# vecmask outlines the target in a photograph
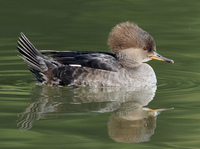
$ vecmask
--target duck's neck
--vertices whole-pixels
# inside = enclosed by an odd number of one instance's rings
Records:
[[[138,53],[133,53],[135,52],[130,49],[126,49],[121,51],[117,53],[116,53],[118,60],[123,67],[132,68],[138,67],[138,66],[142,65],[142,61],[139,55],[136,54]]]

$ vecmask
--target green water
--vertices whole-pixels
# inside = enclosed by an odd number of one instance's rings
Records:
[[[181,0],[168,0],[160,1],[154,0],[150,1],[144,0],[138,1],[132,0],[118,1],[104,0],[100,1],[84,0],[68,1],[58,0],[56,1],[52,0],[46,1],[32,0],[28,1],[22,0],[0,0],[0,7],[0,92],[0,148],[5,149],[50,148],[54,149],[93,148],[118,148],[122,149],[141,148],[153,148],[151,149],[170,148],[193,149],[200,148],[200,115],[199,111],[200,103],[200,94],[199,90],[200,78],[199,54],[200,40],[200,1],[196,0],[191,1]],[[89,88],[73,89],[69,87],[52,87],[37,85],[27,67],[19,58],[16,48],[16,42],[20,32],[24,32],[32,42],[39,49],[106,51],[108,50],[106,43],[108,34],[111,28],[120,22],[127,21],[127,20],[136,22],[142,28],[150,33],[154,38],[157,44],[157,51],[162,55],[174,60],[176,64],[170,64],[158,61],[153,61],[147,62],[154,68],[158,80],[157,89],[154,96],[150,93],[133,92],[129,90],[113,90],[108,88],[100,89]],[[136,107],[140,107],[137,100],[141,101],[145,100],[143,105],[151,109],[168,108],[174,107],[174,110],[165,111],[156,117],[148,116],[147,122],[131,120],[135,116],[139,116],[135,112]],[[134,138],[131,143],[130,138]],[[116,126],[120,126],[119,130]]]

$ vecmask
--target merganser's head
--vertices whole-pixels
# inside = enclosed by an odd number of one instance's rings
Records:
[[[174,63],[173,60],[163,57],[156,52],[156,45],[154,40],[152,36],[138,26],[137,24],[129,22],[124,22],[115,26],[111,31],[109,35],[108,41],[108,45],[111,51],[113,51],[117,56],[122,65],[129,67],[133,67],[139,65],[152,59],[169,62],[170,63]]]

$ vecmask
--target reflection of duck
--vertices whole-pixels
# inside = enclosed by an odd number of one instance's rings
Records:
[[[115,111],[120,108],[123,103],[130,102],[138,102],[142,105],[146,105],[153,99],[156,90],[156,86],[147,88],[142,90],[135,90],[135,88],[127,87],[128,88],[114,87],[102,87],[100,88],[84,87],[73,89],[64,88],[60,87],[41,86],[41,87],[38,86],[34,88],[32,100],[27,106],[24,112],[19,114],[18,125],[21,129],[26,130],[31,128],[34,121],[41,119],[45,119],[52,118],[52,115],[47,113],[58,112],[63,112],[67,113],[76,112],[94,112],[100,113],[111,112]]]
[[[32,128],[34,122],[41,119],[63,118],[63,113],[59,118],[59,114],[55,114],[55,112],[69,113],[88,112],[99,112],[97,113],[115,112],[109,117],[108,128],[109,137],[118,142],[141,142],[149,140],[150,136],[153,135],[156,124],[156,116],[162,111],[167,109],[153,110],[146,108],[142,107],[147,105],[153,98],[155,96],[156,86],[147,88],[142,90],[135,90],[135,88],[127,87],[128,88],[114,87],[104,87],[98,88],[84,87],[73,89],[69,88],[44,86],[38,86],[34,88],[32,101],[28,105],[24,112],[20,113],[18,121],[18,126],[22,130],[27,130]]]
[[[149,140],[150,136],[153,135],[156,124],[156,117],[160,112],[169,109],[164,109],[152,110],[148,108],[144,108],[143,106],[147,106],[149,102],[153,99],[156,89],[156,85],[154,88],[150,87],[145,90],[135,90],[135,88],[127,87],[128,88],[114,87],[102,87],[104,88],[83,87],[74,89],[63,87],[38,86],[34,88],[32,101],[28,104],[24,112],[20,113],[18,121],[18,126],[22,130],[27,130],[32,128],[34,122],[41,119],[65,118],[64,114],[59,115],[55,113],[66,113],[67,115],[70,113],[86,113],[90,112],[95,113],[100,113],[115,112],[109,117],[108,128],[109,137],[118,142],[141,142]]]
[[[117,142],[130,143],[135,143],[148,141],[150,137],[154,134],[154,130],[156,127],[156,116],[162,112],[163,111],[170,110],[174,108],[164,109],[159,109],[153,110],[148,108],[144,108],[139,102],[127,102],[123,104],[122,104],[118,111],[113,114],[110,118],[109,122],[108,123],[108,131],[110,138],[111,138]]]
[[[81,85],[98,86],[132,86],[136,87],[151,86],[152,84],[156,84],[156,78],[155,74],[153,70],[149,65],[144,62],[154,59],[168,62],[173,63],[173,61],[169,59],[163,57],[156,52],[156,47],[155,42],[151,35],[150,35],[135,24],[129,22],[125,22],[115,26],[112,30],[109,36],[108,43],[110,50],[115,54],[103,52],[93,52],[71,51],[60,52],[58,51],[43,51],[43,53],[52,54],[54,57],[48,57],[41,54],[31,43],[22,32],[18,42],[18,50],[23,56],[22,58],[30,67],[31,72],[33,72],[37,79],[44,84],[53,85],[73,85],[77,86]]]

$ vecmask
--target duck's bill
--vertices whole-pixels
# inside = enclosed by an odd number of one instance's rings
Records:
[[[164,111],[173,110],[174,108],[173,106],[172,108],[168,108],[158,109],[151,110],[153,113],[154,111],[154,116],[156,116],[160,114],[160,113]]]
[[[152,56],[150,56],[150,58],[155,60],[164,61],[171,63],[174,63],[174,61],[170,59],[166,58],[162,56],[156,52],[154,50],[154,55]]]

